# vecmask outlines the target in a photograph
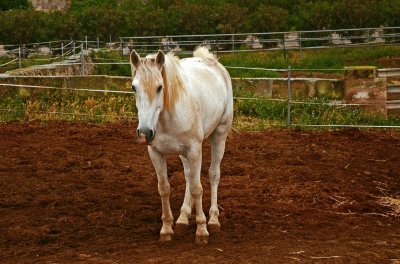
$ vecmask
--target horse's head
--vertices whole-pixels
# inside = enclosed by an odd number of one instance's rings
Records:
[[[164,85],[163,77],[162,73],[165,60],[164,52],[160,51],[155,55],[150,55],[142,59],[140,57],[135,51],[132,51],[130,58],[133,78],[132,83],[132,88],[135,92],[136,98],[136,105],[138,112],[139,124],[137,130],[137,134],[141,143],[151,144],[156,135],[156,127],[160,114],[164,107],[163,91]]]

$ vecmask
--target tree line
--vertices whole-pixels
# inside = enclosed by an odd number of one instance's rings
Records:
[[[251,1],[243,0],[222,0],[218,1],[210,0],[72,0],[72,5],[69,11],[38,12],[33,10],[28,0],[0,0],[0,43],[6,44],[15,43],[25,43],[65,39],[83,39],[86,35],[91,39],[99,38],[104,41],[116,40],[121,36],[134,36],[225,33],[264,32],[348,28],[390,26],[400,26],[400,0],[255,0]]]

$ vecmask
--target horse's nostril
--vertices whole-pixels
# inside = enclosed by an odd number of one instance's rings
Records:
[[[155,136],[155,131],[151,129],[139,129],[138,127],[137,131],[137,135],[139,139],[140,140],[144,140],[149,143],[150,142],[154,140]]]

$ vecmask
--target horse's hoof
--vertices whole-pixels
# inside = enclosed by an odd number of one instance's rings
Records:
[[[220,232],[220,225],[216,224],[208,224],[208,230],[210,234],[215,234]]]
[[[160,240],[160,242],[164,242],[171,241],[172,239],[172,235],[170,234],[160,234],[159,242]]]
[[[180,223],[176,223],[174,230],[175,235],[180,236],[184,235],[187,231],[188,227],[188,225]]]
[[[198,244],[207,244],[209,240],[209,236],[196,236],[195,239],[195,243]]]

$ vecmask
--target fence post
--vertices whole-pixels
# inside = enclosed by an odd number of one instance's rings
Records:
[[[232,37],[232,51],[235,52],[235,39],[233,34]]]
[[[62,41],[61,46],[61,51],[62,59],[64,59],[64,45]]]
[[[85,36],[85,45],[87,51],[88,49],[88,38],[89,37]]]
[[[299,34],[299,41],[300,55],[300,59],[302,59],[302,35],[300,31]]]
[[[283,37],[283,45],[284,57],[285,61],[287,57],[286,54],[286,50],[285,37]]]
[[[73,50],[73,54],[75,55],[76,54],[76,50],[75,41],[72,42]]]
[[[84,57],[83,50],[84,46],[85,45],[81,44],[81,52],[80,56],[81,60],[81,75],[85,75],[84,61]]]
[[[99,45],[100,45],[99,41],[99,37],[97,37],[97,49],[99,49]]]
[[[291,68],[289,65],[288,70],[288,89],[287,106],[287,125],[290,126],[291,126]]]
[[[123,41],[121,37],[120,40],[120,44],[121,52],[121,56],[123,56]]]
[[[21,69],[21,47],[19,47],[18,50],[19,65],[19,69]]]
[[[219,41],[218,43],[219,39],[218,41],[218,36],[216,36],[216,54],[218,58],[219,46]]]

